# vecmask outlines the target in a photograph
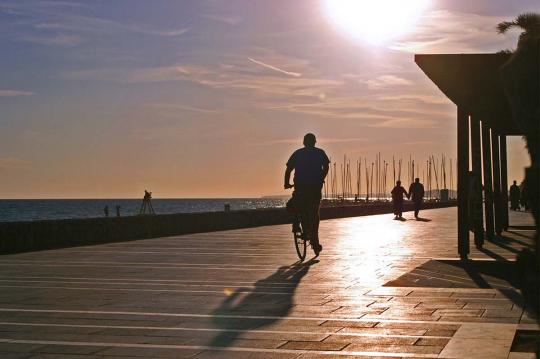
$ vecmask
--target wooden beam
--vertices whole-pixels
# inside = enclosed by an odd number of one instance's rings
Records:
[[[486,126],[483,121],[482,126],[482,138],[483,160],[484,184],[484,196],[485,214],[486,238],[489,240],[493,240],[494,236],[494,223],[493,200],[492,177],[491,154],[491,137],[490,128]]]
[[[493,182],[494,204],[495,216],[494,214],[495,224],[495,230],[497,235],[501,235],[503,228],[502,218],[501,197],[501,186],[500,163],[499,140],[499,135],[492,130],[492,150],[493,172]]]
[[[458,181],[457,185],[458,189],[458,252],[461,259],[467,259],[469,252],[469,236],[468,213],[468,182],[469,160],[469,117],[462,107],[458,107],[457,114],[457,141]]]
[[[481,180],[482,176],[481,173],[482,169],[481,156],[481,146],[480,121],[472,115],[470,119],[471,137],[471,149],[472,169],[472,173],[478,185],[468,188],[473,191],[473,193],[469,193],[468,198],[473,202],[471,208],[474,212],[468,216],[473,219],[474,237],[475,246],[480,249],[484,243],[483,214],[482,209],[482,195]]]
[[[509,198],[508,194],[509,189],[508,184],[508,177],[507,154],[507,143],[505,135],[500,135],[500,151],[501,173],[501,201],[502,217],[503,229],[507,230],[509,226]]]

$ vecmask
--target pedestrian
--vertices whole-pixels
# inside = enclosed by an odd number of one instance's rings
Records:
[[[117,217],[120,217],[120,211],[121,207],[120,205],[116,205],[116,213]]]
[[[518,185],[517,186],[517,181],[514,180],[509,192],[510,200],[510,208],[515,211],[519,210],[520,206],[519,201],[520,203],[520,189]]]
[[[104,213],[105,217],[109,217],[109,207],[107,206],[105,206],[103,210],[104,210]]]
[[[393,188],[391,192],[394,210],[395,220],[403,220],[402,214],[403,212],[403,203],[404,199],[403,196],[407,196],[408,197],[407,191],[401,186],[401,182],[402,181],[398,180],[395,187]]]
[[[419,217],[419,212],[421,208],[423,200],[424,194],[425,193],[423,184],[420,183],[419,178],[415,178],[415,181],[410,185],[409,189],[408,198],[412,199],[412,200],[414,204],[414,215],[417,220]]]

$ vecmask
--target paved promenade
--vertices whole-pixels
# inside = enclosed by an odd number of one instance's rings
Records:
[[[476,265],[461,265],[457,260],[456,208],[423,211],[424,221],[416,221],[406,212],[406,222],[392,220],[392,214],[331,220],[321,222],[321,239],[324,249],[318,259],[298,264],[289,227],[285,225],[190,235],[0,256],[0,358],[125,358],[129,357],[168,358],[346,358],[350,357],[481,358],[534,358],[513,338],[539,328],[525,313],[510,267],[504,266],[523,246],[530,246],[532,232],[524,227],[513,229],[494,243],[486,243],[484,252],[471,248],[471,258],[486,260]],[[512,213],[511,223],[526,225],[532,221],[528,215]]]

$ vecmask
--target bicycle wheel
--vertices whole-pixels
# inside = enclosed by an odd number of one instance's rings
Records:
[[[306,242],[304,238],[304,235],[301,228],[299,231],[294,231],[293,234],[296,252],[301,262],[302,261],[304,260],[306,256]]]

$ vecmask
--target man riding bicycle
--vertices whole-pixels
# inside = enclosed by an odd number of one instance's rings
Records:
[[[319,213],[321,198],[321,192],[323,184],[329,169],[329,165],[330,161],[323,150],[315,147],[316,137],[312,133],[308,133],[304,137],[303,141],[304,147],[295,151],[288,160],[284,178],[284,188],[287,189],[293,187],[290,183],[290,175],[294,169],[294,186],[293,199],[299,204],[301,211],[305,213],[309,220],[311,227],[309,231],[311,235],[311,244],[316,255],[318,256],[323,247],[319,244],[318,231],[320,218]]]

